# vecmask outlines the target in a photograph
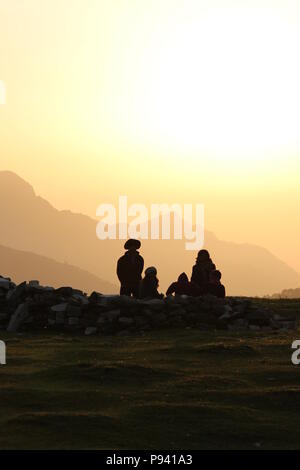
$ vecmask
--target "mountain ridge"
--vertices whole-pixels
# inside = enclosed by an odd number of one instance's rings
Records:
[[[1,221],[0,244],[9,247],[47,257],[61,263],[67,263],[80,268],[115,285],[117,280],[115,270],[117,259],[123,252],[123,240],[100,241],[96,236],[97,220],[86,215],[66,210],[58,210],[45,199],[37,195],[31,185],[13,172],[0,172],[0,213]],[[218,239],[212,232],[205,231],[205,248],[209,249],[217,266],[223,273],[223,281],[230,295],[241,295],[260,296],[272,294],[286,288],[292,288],[300,286],[300,274],[265,248],[247,243],[237,243]],[[145,259],[145,266],[156,265],[161,279],[161,289],[165,290],[168,286],[184,270],[189,276],[197,253],[185,251],[185,240],[142,240],[142,253]]]

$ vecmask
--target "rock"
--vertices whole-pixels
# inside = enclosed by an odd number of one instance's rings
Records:
[[[102,295],[98,298],[97,302],[99,305],[107,307],[108,306],[118,304],[120,303],[120,296],[114,295]]]
[[[86,296],[79,294],[73,294],[72,296],[72,300],[73,299],[80,302],[81,305],[89,305],[89,300]]]
[[[87,327],[85,330],[85,335],[88,336],[94,335],[97,334],[98,330],[98,328],[96,327]]]
[[[59,312],[56,312],[56,316],[55,321],[57,325],[64,325],[65,321],[65,312],[61,311],[57,311]]]
[[[55,293],[58,295],[64,297],[68,297],[72,296],[73,292],[73,289],[70,287],[61,287],[57,289],[56,288]]]
[[[249,327],[250,330],[255,331],[259,331],[261,330],[260,326],[252,324],[250,324]]]
[[[17,331],[22,324],[28,317],[28,304],[24,303],[18,306],[15,312],[12,316],[8,325],[7,330],[9,332],[13,332]]]
[[[8,291],[10,287],[10,281],[8,279],[0,278],[0,288],[5,290]]]
[[[71,305],[67,305],[67,307],[66,311],[68,316],[71,317],[80,317],[81,315],[81,308],[78,306]],[[62,311],[64,311],[63,309]]]
[[[178,307],[178,308],[173,309],[169,312],[169,316],[172,317],[184,316],[186,313],[186,312],[182,307]]]
[[[98,303],[98,300],[99,302],[102,296],[102,294],[94,291],[90,296],[88,299],[90,303]]]
[[[278,322],[278,325],[280,329],[286,329],[290,330],[291,329],[295,329],[297,325],[296,319],[291,321],[282,321]]]
[[[116,320],[120,317],[121,313],[121,310],[119,309],[114,309],[116,310],[111,310],[107,312],[105,312],[105,317],[106,317],[108,321],[112,322]]]
[[[134,324],[134,322],[133,318],[125,317],[120,317],[118,321],[122,326],[129,326]]]
[[[31,280],[27,285],[25,281],[17,286],[9,279],[0,276],[0,328],[7,328],[11,331],[17,329],[22,325],[23,329],[38,328],[44,328],[50,325],[62,330],[69,327],[76,330],[81,329],[91,334],[98,331],[104,334],[117,334],[121,331],[130,332],[141,332],[150,330],[154,328],[163,328],[168,327],[215,330],[241,330],[247,328],[252,331],[262,331],[295,329],[297,325],[296,316],[281,316],[257,302],[249,299],[237,298],[218,299],[212,296],[197,297],[179,296],[170,296],[164,299],[145,299],[141,300],[126,296],[110,295],[103,295],[95,291],[88,297],[83,291],[69,287],[54,288],[40,286],[39,281]]]
[[[150,300],[143,300],[142,303],[143,306],[151,310],[162,310],[164,307],[164,300],[162,299],[152,299]]]
[[[231,330],[242,330],[247,328],[248,326],[248,322],[246,320],[242,319],[238,319],[233,322],[228,324],[228,329]]]
[[[12,290],[9,291],[6,298],[10,305],[14,307],[15,307],[20,304],[24,300],[25,300],[27,288],[26,282],[23,282]]]
[[[149,322],[148,319],[143,316],[140,315],[135,317],[135,322],[138,328],[144,329],[144,327],[149,326]]]
[[[51,311],[57,313],[62,312],[66,312],[68,307],[68,304],[66,303],[60,303],[62,304],[55,305],[51,307]]]
[[[154,313],[151,319],[151,323],[155,326],[161,326],[165,324],[166,324],[167,318],[167,316],[163,313]]]

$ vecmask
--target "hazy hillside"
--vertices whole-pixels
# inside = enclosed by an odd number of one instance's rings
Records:
[[[115,269],[117,259],[123,252],[123,240],[108,241],[99,241],[96,236],[97,221],[87,216],[66,211],[58,211],[45,200],[36,195],[32,187],[13,172],[0,172],[0,214],[1,220],[0,243],[4,245],[49,257],[63,263],[75,265],[112,283],[117,284]],[[267,295],[286,288],[298,287],[300,283],[300,275],[266,249],[248,244],[239,244],[222,241],[207,231],[206,236],[206,246],[211,250],[213,258],[223,274],[228,293],[234,295]],[[165,290],[170,282],[174,280],[180,272],[185,271],[190,275],[196,254],[185,250],[183,241],[163,240],[165,241],[143,241],[142,252],[145,259],[145,265],[156,265],[158,269],[161,289]]]
[[[39,280],[41,285],[49,285],[54,287],[69,286],[80,289],[88,293],[94,290],[105,293],[111,292],[114,288],[114,286],[79,268],[70,265],[59,263],[48,258],[31,253],[0,246],[0,275],[11,277],[14,282],[19,283],[25,280],[27,281],[36,279]]]
[[[300,299],[300,288],[295,288],[297,289],[285,289],[280,293],[274,294],[271,296],[269,297],[276,299]]]

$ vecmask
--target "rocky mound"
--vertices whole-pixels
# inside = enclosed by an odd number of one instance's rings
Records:
[[[38,281],[23,282],[19,285],[14,284],[9,278],[0,277],[0,328],[12,332],[19,330],[29,330],[40,328],[49,328],[67,331],[78,331],[87,334],[127,334],[133,332],[140,332],[156,329],[177,327],[184,328],[195,328],[205,330],[241,330],[246,329],[255,330],[292,329],[296,327],[296,319],[291,317],[282,317],[265,308],[258,307],[249,299],[235,298],[219,299],[212,296],[194,297],[181,296],[162,299],[138,300],[124,296],[106,295],[94,292],[89,296],[81,291],[68,287],[55,288],[40,286]]]

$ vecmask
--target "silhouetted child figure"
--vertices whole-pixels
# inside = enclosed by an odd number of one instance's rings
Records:
[[[150,267],[145,270],[145,275],[141,282],[140,283],[140,298],[143,299],[163,298],[163,294],[160,294],[157,289],[159,285],[159,281],[157,277],[157,271],[155,267]]]
[[[208,287],[208,293],[215,296],[219,298],[225,298],[226,294],[224,285],[221,283],[221,279],[222,275],[220,271],[216,270],[215,270],[210,273],[210,277]]]
[[[124,295],[138,297],[139,295],[139,287],[142,276],[142,272],[144,267],[144,261],[142,257],[137,250],[140,248],[141,244],[140,240],[130,239],[124,244],[124,249],[128,251],[118,260],[117,267],[117,273],[121,286],[120,291],[120,295]]]
[[[203,249],[204,250],[200,250],[197,256],[196,263],[193,267],[192,275],[191,278],[191,282],[195,284],[199,289],[199,295],[203,295],[208,293],[208,286],[210,278],[209,277],[211,272],[217,268],[213,263],[211,259],[208,251]]]
[[[198,287],[193,283],[189,281],[188,276],[184,272],[179,275],[179,276],[177,281],[172,283],[169,287],[166,293],[167,296],[173,294],[178,295],[182,295],[195,296],[200,295]]]

